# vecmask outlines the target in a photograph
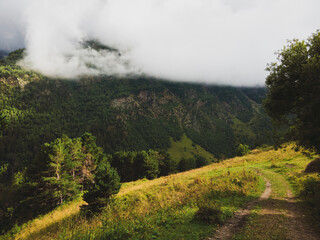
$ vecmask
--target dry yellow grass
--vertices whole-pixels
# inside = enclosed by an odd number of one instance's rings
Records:
[[[21,239],[25,239],[33,233],[41,231],[41,229],[44,229],[52,225],[61,221],[67,217],[69,217],[74,214],[78,213],[80,210],[80,206],[86,203],[82,200],[78,200],[65,205],[49,213],[31,221],[27,223],[22,226],[22,230],[15,236],[15,239],[19,240]]]
[[[192,182],[197,177],[206,175],[209,172],[216,170],[220,168],[224,168],[232,165],[243,164],[242,158],[235,158],[222,162],[224,163],[214,163],[208,166],[201,168],[192,170],[185,172],[163,177],[153,180],[140,180],[128,183],[124,183],[120,191],[117,195],[116,198],[122,197],[126,195],[134,194],[137,199],[141,195],[139,209],[136,209],[137,212],[141,212],[146,211],[149,204],[148,199],[144,199],[144,195],[152,188],[157,186],[170,184],[173,188],[183,188],[171,198],[171,201],[179,202],[183,197],[183,189],[187,184]],[[28,224],[23,225],[21,230],[15,237],[16,240],[26,239],[33,234],[49,227],[69,217],[78,213],[82,204],[86,203],[83,201],[75,201],[38,218],[27,223]],[[157,201],[160,206],[164,205],[164,202],[169,203],[167,198],[162,201],[160,199],[166,196],[163,191],[157,193],[153,196]],[[97,225],[97,221],[91,224],[93,225]],[[90,225],[89,223],[85,223]]]

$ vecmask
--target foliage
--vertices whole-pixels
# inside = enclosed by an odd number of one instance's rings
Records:
[[[169,155],[164,152],[160,153],[156,151],[150,149],[149,151],[126,151],[116,152],[108,156],[112,166],[116,168],[121,178],[122,182],[134,181],[134,180],[146,178],[149,179],[153,179],[159,176],[164,176],[177,171],[176,162],[171,159]]]
[[[117,168],[123,181],[130,181],[140,178],[151,179],[178,171],[180,156],[176,157],[166,152],[176,143],[188,141],[187,152],[191,155],[186,157],[192,164],[192,168],[205,164],[212,159],[211,152],[218,158],[234,155],[237,142],[247,142],[246,133],[240,135],[232,129],[233,119],[237,118],[242,123],[256,118],[262,106],[254,102],[263,93],[228,87],[208,86],[160,81],[149,77],[123,78],[101,76],[97,77],[85,77],[76,81],[50,79],[36,72],[25,70],[17,64],[23,56],[23,50],[18,50],[0,60],[0,164],[1,168],[0,203],[1,227],[8,228],[15,223],[19,224],[76,198],[87,187],[94,190],[95,173],[97,166],[110,161],[111,166]],[[260,141],[257,135],[250,133],[251,141],[256,144],[270,142],[266,136]],[[264,122],[259,120],[250,122],[249,129]],[[93,42],[88,45],[94,48],[100,47]],[[96,138],[91,135],[84,132],[92,132]],[[263,120],[268,121],[263,115]]]
[[[120,191],[118,195],[111,204],[105,211],[101,219],[102,223],[101,227],[97,227],[92,231],[83,231],[73,232],[70,239],[75,239],[88,237],[94,239],[176,239],[183,236],[183,239],[202,239],[209,234],[213,224],[209,224],[197,217],[204,207],[199,202],[207,203],[214,207],[219,200],[219,221],[224,222],[242,204],[255,196],[254,192],[258,183],[258,179],[254,173],[235,170],[231,175],[225,174],[226,170],[220,173],[214,175],[207,175],[209,170],[199,169],[195,176],[191,177],[190,173],[180,174],[177,176],[171,176],[150,181],[151,185],[147,182],[143,182],[138,189],[132,189],[133,192],[128,191],[127,193]],[[234,177],[243,183],[241,187],[231,182]],[[216,225],[217,222],[208,221]],[[194,221],[195,218],[202,221]],[[211,181],[213,177],[216,181]],[[207,215],[211,219],[215,218]]]
[[[126,152],[122,151],[120,152],[116,152],[109,156],[110,161],[112,166],[117,169],[117,171],[120,177],[122,182],[127,182],[131,181],[139,179],[138,178],[137,173],[134,169],[135,163],[135,156],[136,156],[135,152],[130,152],[132,151]]]
[[[24,50],[25,49],[19,49],[17,50],[16,50],[8,54],[9,55],[2,59],[0,59],[0,65],[14,65],[20,60],[23,58]]]
[[[6,183],[10,180],[8,185],[0,189],[7,196],[0,199],[0,205],[2,209],[0,211],[1,219],[7,223],[1,226],[5,228],[12,226],[15,223],[22,223],[30,218],[49,211],[62,204],[78,198],[82,193],[83,189],[90,191],[94,194],[99,197],[99,188],[103,191],[112,191],[108,188],[107,183],[115,187],[119,187],[116,182],[120,180],[114,169],[110,168],[107,158],[102,149],[96,145],[95,137],[86,132],[81,138],[76,138],[72,139],[65,135],[50,142],[44,144],[41,150],[25,171],[21,172],[16,172],[12,177],[8,176],[9,164],[1,166],[1,177],[5,178]],[[104,174],[103,171],[109,171]]]
[[[0,132],[1,130],[0,134],[0,138],[2,134],[2,132],[5,128],[7,124],[6,121],[6,115],[0,112]]]
[[[159,163],[159,167],[160,175],[163,176],[164,176],[176,173],[178,170],[177,161],[175,160],[167,153],[160,152],[159,155],[159,159],[158,157]]]
[[[302,188],[304,179],[308,176],[318,179],[318,175],[302,173],[309,160],[299,151],[295,151],[295,144],[288,144],[277,150],[267,148],[254,150],[248,155],[227,160],[222,163],[215,163],[200,169],[156,179],[151,181],[143,180],[123,184],[120,191],[103,214],[90,221],[84,220],[73,205],[66,209],[62,205],[63,213],[59,209],[28,224],[16,235],[16,239],[103,239],[102,235],[107,236],[111,239],[115,239],[119,236],[126,235],[130,239],[205,239],[213,234],[214,225],[199,221],[195,221],[195,216],[201,206],[217,204],[223,214],[219,215],[223,221],[232,215],[237,208],[261,194],[265,187],[265,182],[253,171],[243,169],[243,161],[247,162],[246,169],[259,169],[272,183],[273,194],[277,196],[286,197],[287,184],[286,177],[293,183],[296,197]],[[65,214],[63,220],[51,220],[60,214]],[[266,233],[264,223],[258,226],[262,234]],[[268,236],[272,236],[274,229],[270,229]],[[84,203],[78,201],[73,204],[81,205]],[[273,163],[278,168],[269,168]],[[305,205],[305,209],[312,207],[312,205]],[[311,154],[312,159],[319,156]],[[275,200],[271,200],[271,208]],[[265,239],[265,235],[261,235],[261,239]],[[252,231],[256,234],[257,227]],[[263,215],[263,220],[267,216]]]
[[[195,158],[196,164],[196,168],[199,168],[210,164],[211,162],[206,158],[200,155],[196,155]]]
[[[178,166],[179,171],[183,172],[184,171],[190,170],[196,168],[196,162],[195,158],[191,157],[192,158],[181,158],[179,162],[179,168]]]
[[[137,152],[135,162],[135,166],[134,168],[138,175],[139,180],[140,179],[142,178],[153,179],[157,177],[159,173],[159,170],[158,161],[156,157],[156,153],[151,150],[147,153],[146,151]]]
[[[110,166],[109,162],[101,162],[97,167],[94,173],[95,177],[93,182],[90,181],[85,185],[84,190],[86,191],[83,196],[83,200],[89,204],[82,206],[82,210],[86,211],[86,215],[91,215],[99,212],[105,207],[106,207],[109,202],[112,195],[117,194],[121,186],[120,182],[120,178],[116,170]]]
[[[0,69],[3,73],[0,78],[0,100],[1,112],[6,115],[7,126],[0,141],[0,162],[10,163],[14,172],[22,170],[34,159],[44,142],[49,142],[65,134],[71,137],[81,136],[85,132],[91,132],[96,136],[98,144],[109,154],[120,151],[138,151],[151,149],[168,151],[172,144],[171,139],[178,142],[184,134],[193,142],[219,158],[233,155],[237,141],[247,142],[246,134],[249,130],[240,135],[232,129],[232,119],[238,118],[240,122],[254,118],[258,113],[252,107],[252,100],[256,94],[263,94],[263,92],[252,92],[242,89],[167,82],[145,77],[134,79],[123,79],[101,76],[93,78],[88,77],[73,81],[49,79],[37,73],[25,70],[15,64],[23,52],[16,52],[1,61]],[[269,142],[267,135],[261,137],[251,133],[250,146]],[[259,121],[252,122],[248,129],[258,125]],[[260,109],[260,104],[254,107]]]
[[[316,32],[310,38],[305,41],[300,41],[296,39],[292,41],[278,53],[278,62],[272,63],[268,66],[269,75],[266,80],[266,84],[268,89],[267,98],[264,104],[269,115],[276,120],[291,126],[291,133],[294,138],[298,140],[298,144],[302,146],[320,151],[320,126],[319,128],[320,117],[318,113],[320,106],[320,98],[319,94],[320,86],[320,32]]]
[[[310,176],[299,178],[294,178],[296,186],[297,186],[298,192],[300,198],[307,202],[309,208],[312,209],[312,213],[316,220],[320,223],[320,175],[316,176]]]
[[[237,157],[238,156],[242,156],[247,154],[251,151],[250,150],[248,145],[240,144],[239,145],[236,150]]]

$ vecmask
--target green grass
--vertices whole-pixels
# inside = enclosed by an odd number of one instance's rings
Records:
[[[170,140],[171,144],[171,146],[168,150],[168,152],[172,159],[176,160],[178,162],[182,158],[190,158],[196,156],[194,155],[199,155],[211,160],[213,163],[214,158],[213,154],[210,153],[204,149],[200,146],[193,143],[191,139],[189,139],[185,134],[181,137],[181,141],[175,141],[172,139]]]
[[[320,177],[315,174],[308,174],[303,172],[308,163],[318,156],[312,153],[308,158],[299,151],[295,151],[292,143],[277,151],[272,150],[265,153],[269,154],[268,160],[252,162],[249,166],[256,168],[271,182],[272,188],[272,193],[270,199],[262,201],[259,205],[250,215],[247,223],[239,234],[235,235],[233,239],[236,240],[249,240],[253,239],[258,240],[272,239],[277,240],[288,239],[288,235],[290,235],[288,224],[288,219],[292,217],[288,208],[288,202],[284,200],[291,191],[298,201],[297,203],[304,212],[305,215],[308,215],[308,209],[312,208],[314,213],[316,209],[311,203],[319,201],[313,198],[309,201],[301,201],[306,199],[300,198],[301,192],[304,190],[303,185],[307,179],[314,178],[320,180]],[[316,218],[312,219],[310,215],[303,220],[316,222]]]
[[[224,222],[228,218],[238,209],[246,203],[258,197],[264,191],[265,181],[255,172],[258,170],[271,181],[273,190],[272,197],[284,197],[289,186],[287,180],[306,177],[303,171],[310,160],[301,153],[293,150],[293,145],[289,145],[277,151],[268,149],[253,150],[251,154],[226,160],[220,163],[214,163],[205,167],[152,180],[143,179],[134,182],[124,183],[121,189],[110,206],[97,218],[89,220],[82,217],[77,209],[66,211],[62,213],[56,210],[23,226],[19,233],[15,235],[16,239],[191,239],[202,239],[212,234],[218,223]],[[281,239],[284,233],[279,226],[283,221],[283,215],[277,215],[276,220],[279,224],[275,224],[269,235],[270,239]],[[259,207],[250,217],[252,223],[244,235],[259,229],[263,230],[263,225],[256,226]],[[52,216],[60,214],[64,215],[58,221],[52,221]],[[181,145],[191,145],[188,139],[184,137]],[[239,235],[237,239],[251,239],[243,238]],[[46,225],[40,224],[46,221]]]

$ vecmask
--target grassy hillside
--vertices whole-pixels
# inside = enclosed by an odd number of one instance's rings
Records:
[[[306,165],[317,156],[312,152],[308,158],[299,151],[295,151],[294,144],[289,144],[278,150],[269,149],[261,150],[254,150],[251,154],[226,160],[220,163],[215,163],[202,168],[157,179],[151,181],[143,180],[123,184],[122,188],[112,204],[103,214],[92,220],[87,220],[79,215],[78,206],[83,203],[78,201],[60,208],[49,214],[25,224],[18,233],[14,235],[16,239],[201,239],[212,234],[218,224],[223,222],[233,214],[236,210],[247,202],[259,196],[265,185],[262,176],[268,177],[274,186],[274,194],[283,195],[283,186],[290,183],[296,195],[306,202],[316,204],[316,200],[309,195],[304,195],[305,185],[312,179],[320,182],[320,177],[315,174],[307,174],[303,172]]]
[[[33,71],[27,71],[15,63],[23,56],[23,50],[17,50],[0,60],[0,219],[0,232],[5,232],[16,223],[20,224],[49,209],[43,207],[33,209],[27,208],[35,202],[29,198],[40,195],[31,190],[43,176],[38,175],[39,179],[30,185],[30,172],[43,174],[40,165],[34,162],[42,163],[41,150],[45,144],[65,135],[73,139],[83,136],[85,132],[92,133],[96,138],[97,145],[103,148],[105,153],[146,151],[155,150],[165,157],[154,162],[154,166],[159,165],[161,175],[186,170],[205,165],[209,159],[224,159],[235,155],[235,150],[239,143],[248,144],[252,147],[272,142],[268,133],[270,129],[270,122],[262,110],[261,101],[265,93],[263,88],[253,89],[170,82],[145,76],[128,77],[124,78],[101,76],[92,77],[86,76],[74,81],[49,78]],[[139,170],[140,166],[133,164],[131,169],[118,158],[113,164],[119,171],[124,169],[140,177],[127,178],[128,181],[146,176]],[[167,158],[168,150],[172,159]],[[157,168],[152,175],[157,176]],[[245,131],[239,131],[244,126]],[[37,189],[43,193],[43,188]]]
[[[212,163],[214,160],[213,155],[204,149],[200,146],[196,144],[195,144],[184,134],[181,138],[180,140],[175,141],[171,138],[170,140],[171,144],[170,148],[168,149],[168,153],[171,157],[171,158],[176,160],[178,161],[182,158],[191,158],[196,156],[197,155],[202,156],[211,161]]]

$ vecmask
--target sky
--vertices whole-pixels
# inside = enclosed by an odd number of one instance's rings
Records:
[[[239,86],[263,86],[268,73],[265,70],[267,64],[276,60],[275,52],[283,48],[291,38],[306,39],[320,28],[320,0],[89,0],[0,0],[0,48],[9,51],[19,48],[26,48],[26,55],[20,64],[26,68],[42,72],[48,76],[75,79],[82,75],[106,74],[111,75],[144,74],[176,81],[201,82],[206,83]],[[83,41],[94,39],[119,50],[121,55],[115,52],[101,51],[83,47]]]

